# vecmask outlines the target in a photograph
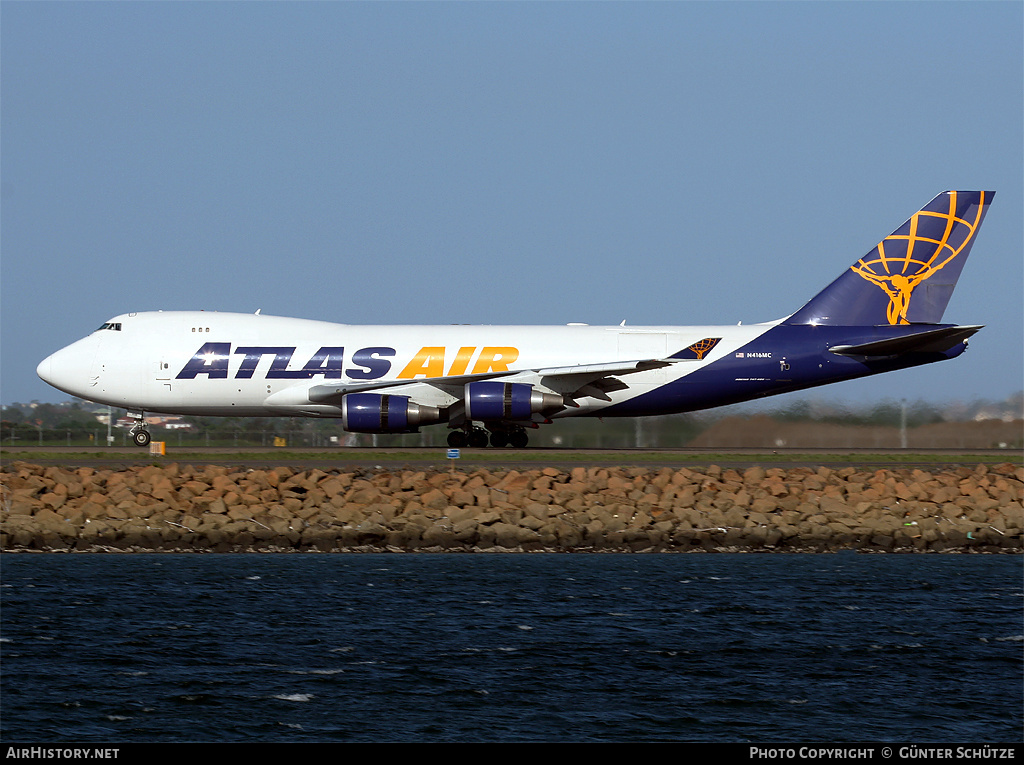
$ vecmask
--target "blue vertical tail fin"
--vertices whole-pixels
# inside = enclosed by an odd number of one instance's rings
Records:
[[[938,195],[798,311],[782,322],[788,324],[863,326],[921,323],[938,324],[941,319],[994,194],[989,191],[947,191]]]

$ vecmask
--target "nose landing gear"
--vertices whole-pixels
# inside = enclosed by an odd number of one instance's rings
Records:
[[[151,441],[151,435],[149,432],[142,412],[129,412],[129,416],[135,417],[136,422],[129,432],[129,434],[136,446],[143,447],[148,446]]]

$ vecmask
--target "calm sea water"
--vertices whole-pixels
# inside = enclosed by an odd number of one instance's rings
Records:
[[[1022,732],[1022,562],[1020,556],[949,555],[298,554],[20,555],[0,555],[2,712],[0,734],[4,742],[451,742],[502,741],[909,742],[1021,742]]]

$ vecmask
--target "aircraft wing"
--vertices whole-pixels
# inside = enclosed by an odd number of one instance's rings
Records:
[[[924,331],[892,338],[855,345],[837,345],[829,349],[832,353],[845,356],[863,356],[872,357],[893,356],[909,353],[942,352],[948,350],[968,338],[981,329],[982,325],[947,327]]]
[[[567,405],[574,406],[573,398],[593,396],[609,401],[608,392],[629,387],[616,379],[614,375],[626,375],[670,366],[675,360],[646,359],[621,362],[613,362],[520,370],[437,377],[408,380],[396,380],[359,383],[343,383],[316,385],[307,390],[310,402],[321,404],[337,404],[346,393],[365,392],[415,384],[428,385],[458,395],[462,387],[468,383],[501,378],[508,381],[540,383],[564,395]]]
[[[373,391],[402,386],[406,386],[417,383],[435,385],[439,387],[463,385],[469,382],[491,379],[512,374],[512,371],[480,374],[441,377],[407,380],[409,379],[358,383],[343,383],[313,386],[308,391],[309,400],[314,403],[323,404],[337,404],[343,396],[350,393]]]

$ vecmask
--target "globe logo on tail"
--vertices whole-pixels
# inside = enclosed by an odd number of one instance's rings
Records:
[[[670,358],[678,359],[703,360],[710,351],[715,348],[722,338],[704,338],[674,354]]]
[[[957,217],[957,192],[950,192],[944,199],[940,196],[934,201],[936,209],[930,205],[912,216],[902,227],[878,244],[875,249],[851,267],[855,273],[879,287],[890,299],[885,315],[890,325],[908,324],[907,314],[914,291],[923,283],[939,272],[963,252],[974,236],[981,219],[970,221]]]

